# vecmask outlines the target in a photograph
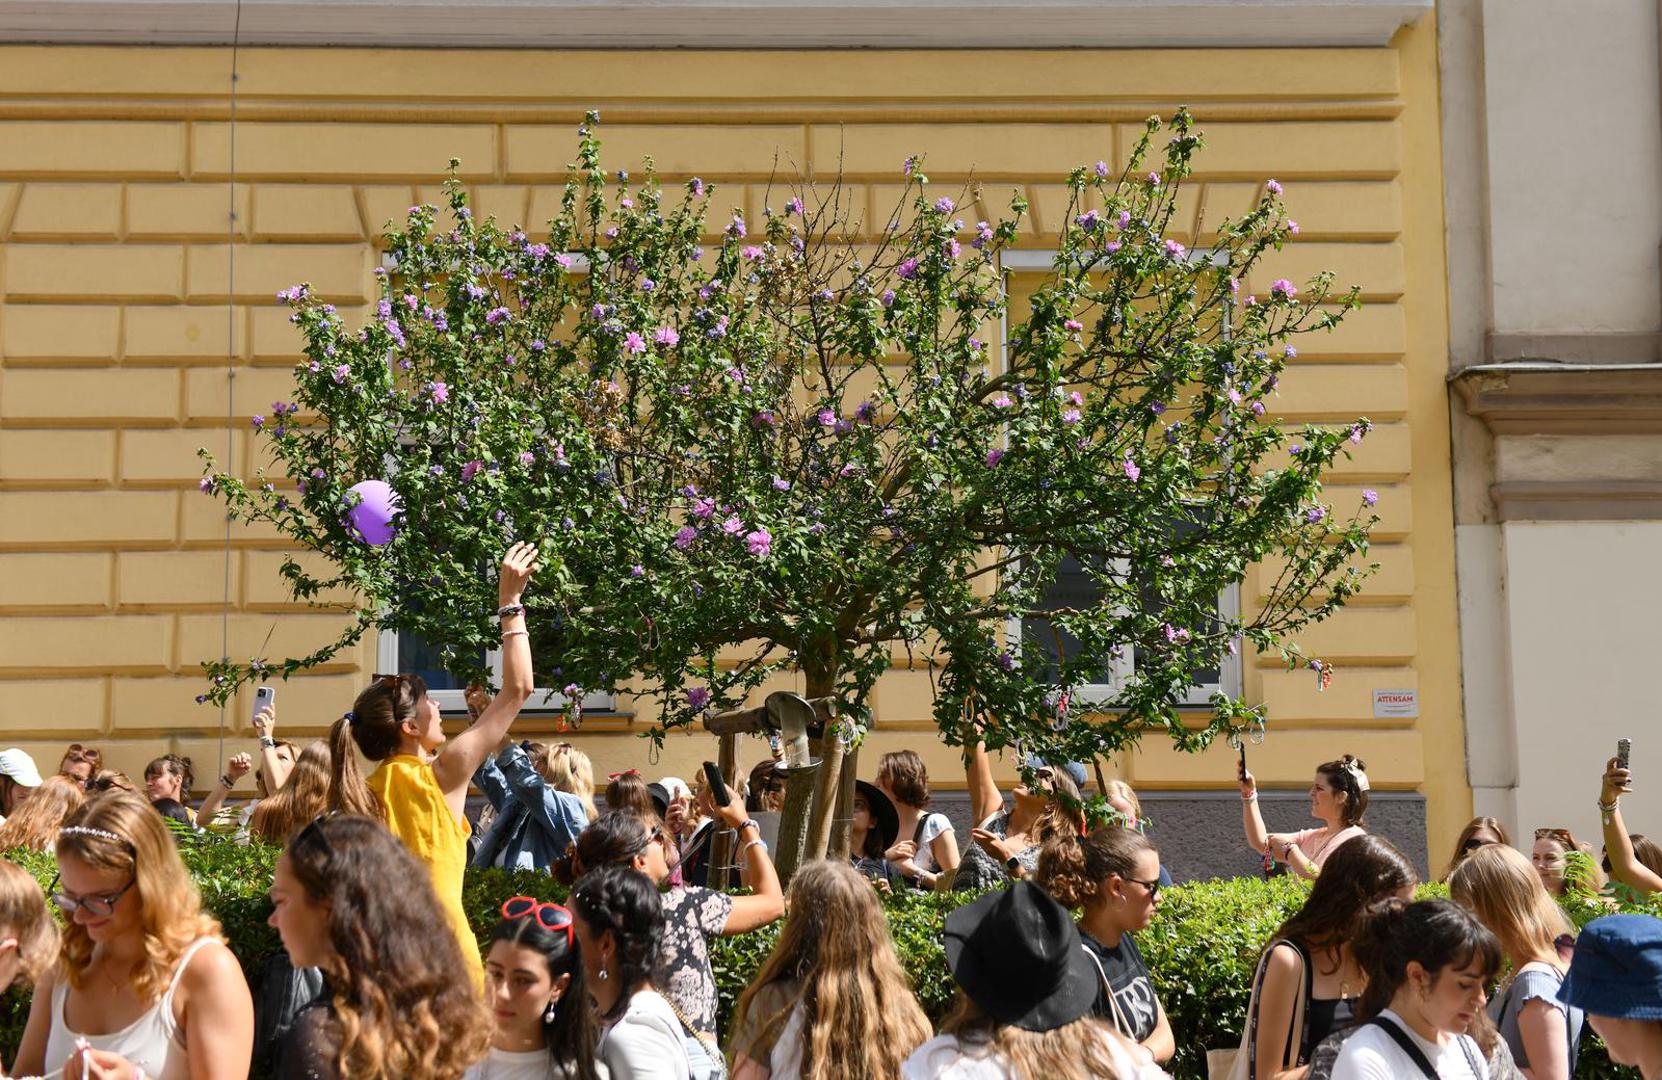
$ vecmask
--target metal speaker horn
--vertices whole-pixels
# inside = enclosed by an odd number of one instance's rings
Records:
[[[776,766],[776,770],[788,774],[814,771],[822,762],[811,755],[808,727],[817,720],[814,708],[807,700],[794,692],[779,691],[771,694],[765,699],[765,707],[770,724],[781,732],[784,749],[784,761]]]

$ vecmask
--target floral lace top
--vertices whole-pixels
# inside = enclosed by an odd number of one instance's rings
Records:
[[[663,897],[665,930],[654,979],[655,984],[694,1032],[712,1039],[716,1036],[717,990],[709,956],[708,937],[721,935],[732,909],[732,899],[725,894],[701,887],[684,887],[670,890]]]
[[[954,891],[976,891],[999,887],[1009,883],[1005,867],[978,844],[972,842],[966,846],[953,883]],[[1042,845],[1036,843],[1030,845],[1015,857],[1029,875],[1035,872]],[[1007,836],[1008,812],[998,812],[979,827],[1001,838]]]

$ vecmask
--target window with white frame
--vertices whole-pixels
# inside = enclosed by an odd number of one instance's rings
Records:
[[[466,712],[465,687],[446,669],[439,649],[416,634],[387,629],[380,632],[378,642],[377,671],[420,675],[426,683],[431,697],[444,713]],[[521,711],[530,713],[563,711],[570,701],[557,689],[538,687]],[[609,693],[587,693],[580,701],[584,711],[612,711],[615,707],[615,696]],[[481,651],[480,660],[491,671],[493,684],[500,685],[503,675],[501,650]]]
[[[1035,646],[1048,659],[1047,672],[1059,676],[1060,660],[1078,657],[1083,645],[1047,617],[1012,618],[1005,629],[1010,637]],[[1085,609],[1102,601],[1102,590],[1090,573],[1069,555],[1063,557],[1041,603],[1044,610]],[[1240,695],[1243,681],[1240,655],[1225,655],[1215,665],[1197,670],[1189,692],[1177,703],[1182,706],[1208,706],[1214,693]],[[1108,660],[1099,680],[1073,688],[1073,700],[1085,705],[1110,703],[1135,671],[1139,649],[1131,648]],[[1048,273],[1052,268],[1055,252],[1029,249],[1004,251],[1001,256],[1007,284],[1017,275]],[[1240,611],[1240,588],[1237,583],[1221,591],[1217,603],[1218,619],[1235,618]],[[1214,253],[1207,249],[1194,249],[1185,256],[1190,262],[1213,261]],[[1000,342],[1008,342],[1008,322],[1001,326]],[[1120,565],[1116,572],[1123,577],[1126,568]]]

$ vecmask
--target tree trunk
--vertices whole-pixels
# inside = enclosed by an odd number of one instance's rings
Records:
[[[812,808],[807,830],[803,857],[808,860],[824,858],[827,852],[841,784],[844,744],[829,723],[821,747],[822,762],[815,777]],[[834,692],[836,673],[836,645],[834,641],[820,643],[805,657],[803,667],[808,698],[827,696]],[[833,723],[840,723],[842,717],[836,717]]]
[[[858,774],[859,764],[859,748],[856,747],[846,754],[842,767],[842,776],[838,788],[838,792],[827,857],[841,861],[849,859],[851,852],[851,820],[853,801],[855,791],[854,782]]]

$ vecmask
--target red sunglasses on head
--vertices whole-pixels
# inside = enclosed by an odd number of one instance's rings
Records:
[[[531,896],[514,896],[504,903],[501,910],[503,916],[511,920],[534,916],[540,925],[551,932],[564,932],[569,947],[573,942],[573,916],[569,909],[559,904],[539,901]]]

